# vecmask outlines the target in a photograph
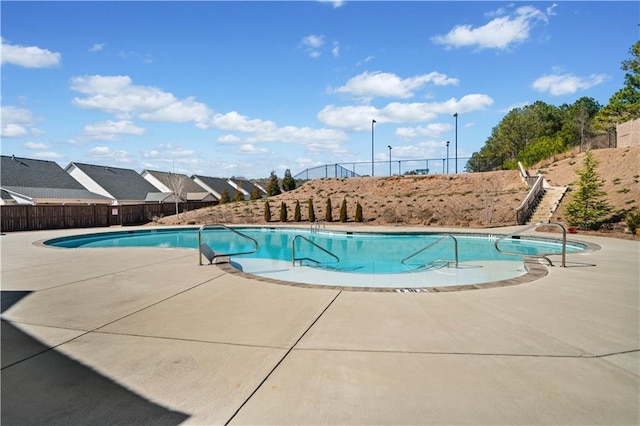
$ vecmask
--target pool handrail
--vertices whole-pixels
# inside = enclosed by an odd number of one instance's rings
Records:
[[[512,255],[526,257],[531,257],[546,260],[550,266],[554,266],[548,256],[552,255],[556,255],[559,253],[543,253],[532,255],[524,255],[521,253],[505,251],[500,249],[498,245],[503,240],[509,238],[513,239],[515,237],[529,230],[542,226],[552,226],[559,227],[562,232],[562,236],[561,267],[566,267],[566,229],[562,224],[553,222],[540,222],[535,224],[529,225],[515,232],[496,239],[494,246],[499,253],[507,255]]]
[[[422,248],[416,252],[408,256],[401,260],[401,264],[406,264],[405,262],[421,253],[438,244],[445,240],[445,239],[450,238],[454,240],[454,254],[455,258],[454,262],[456,269],[459,263],[458,250],[458,240],[454,236],[450,234],[446,234],[437,240],[433,242]]]
[[[296,258],[295,254],[296,242],[298,238],[300,238],[306,241],[317,248],[326,253],[335,259],[336,259],[336,262],[340,262],[339,257],[329,251],[321,246],[302,235],[298,234],[293,238],[292,243],[292,261],[294,268],[296,260],[300,261],[300,266],[302,266],[302,261],[307,260],[312,261],[319,264],[321,263],[314,259],[306,257],[304,258]]]
[[[326,225],[324,220],[320,219],[316,219],[315,222],[312,223],[310,227],[311,229],[311,233],[318,233],[320,229],[320,225],[322,225],[323,229],[326,229]]]
[[[250,240],[253,244],[254,248],[250,251],[229,253],[218,253],[214,252],[214,254],[210,260],[210,265],[216,258],[223,257],[227,257],[239,255],[243,255],[256,253],[258,251],[259,245],[257,241],[253,238],[234,229],[223,224],[215,223],[213,224],[207,224],[203,225],[199,228],[198,235],[199,263],[199,265],[202,265],[202,256],[203,252],[202,233],[205,229],[210,228],[222,228],[230,231],[234,233],[243,238]]]

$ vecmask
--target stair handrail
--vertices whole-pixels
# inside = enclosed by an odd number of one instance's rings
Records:
[[[299,238],[304,240],[336,259],[336,262],[340,262],[339,257],[334,254],[316,243],[307,238],[302,235],[298,234],[293,238],[292,243],[292,261],[294,268],[296,260],[300,261],[300,266],[302,266],[302,260],[309,260],[317,263],[321,263],[316,260],[308,257],[300,258],[296,258],[295,253],[296,246],[296,242]]]
[[[448,234],[443,236],[437,240],[431,243],[412,254],[408,256],[401,260],[401,264],[406,264],[405,262],[423,252],[449,238],[453,239],[454,243],[454,252],[455,258],[454,262],[457,269],[459,263],[458,250],[458,241],[452,234]]]
[[[211,224],[207,224],[203,225],[199,228],[198,235],[199,263],[199,265],[202,265],[202,234],[205,229],[210,228],[222,228],[232,232],[243,238],[250,240],[253,244],[254,248],[250,251],[229,253],[215,253],[214,258],[223,257],[227,257],[239,255],[243,255],[256,253],[258,251],[259,245],[257,241],[253,238],[247,235],[240,232],[235,229],[219,223],[215,223]]]
[[[526,223],[527,219],[540,200],[544,192],[543,186],[544,180],[544,175],[538,175],[537,179],[531,188],[529,192],[519,207],[516,208],[516,222],[518,225]]]
[[[561,263],[561,267],[566,267],[566,228],[561,224],[552,222],[548,223],[540,222],[535,224],[529,225],[513,233],[497,238],[494,244],[495,249],[501,254],[528,257],[532,257],[545,259],[552,267],[554,265],[548,257],[548,256],[558,254],[556,253],[542,253],[534,255],[524,255],[521,253],[505,251],[500,249],[499,246],[500,241],[508,238],[512,239],[529,230],[541,226],[554,226],[560,228],[562,232],[562,242]]]

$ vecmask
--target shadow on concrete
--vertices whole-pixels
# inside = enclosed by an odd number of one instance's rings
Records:
[[[123,387],[107,377],[43,344],[20,330],[10,322],[1,320],[2,353],[1,390],[1,408],[0,423],[8,425],[32,425],[36,424],[59,425],[176,425],[185,421],[189,416],[183,413],[167,409],[154,403]],[[2,308],[3,312],[30,292],[2,292]],[[11,295],[5,293],[25,293]]]

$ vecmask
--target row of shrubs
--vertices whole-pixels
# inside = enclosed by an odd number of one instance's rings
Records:
[[[334,222],[332,204],[330,198],[327,197],[324,220],[326,222]],[[346,199],[343,199],[339,213],[339,222],[348,222],[349,218]],[[316,222],[316,216],[313,201],[313,199],[309,199],[307,202],[308,214],[308,222]],[[288,208],[285,202],[283,200],[280,205],[280,213],[279,222],[286,222],[289,220],[288,213]],[[301,207],[300,202],[296,200],[294,209],[293,218],[293,222],[302,222]],[[271,208],[269,200],[266,200],[264,206],[264,220],[268,222],[272,221],[272,217]],[[357,201],[355,209],[354,222],[363,222],[362,206]]]

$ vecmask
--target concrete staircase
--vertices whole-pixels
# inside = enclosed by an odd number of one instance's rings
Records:
[[[554,187],[548,186],[544,188],[544,194],[527,223],[527,224],[544,223],[550,222],[550,218],[557,208],[567,189],[567,187]]]

